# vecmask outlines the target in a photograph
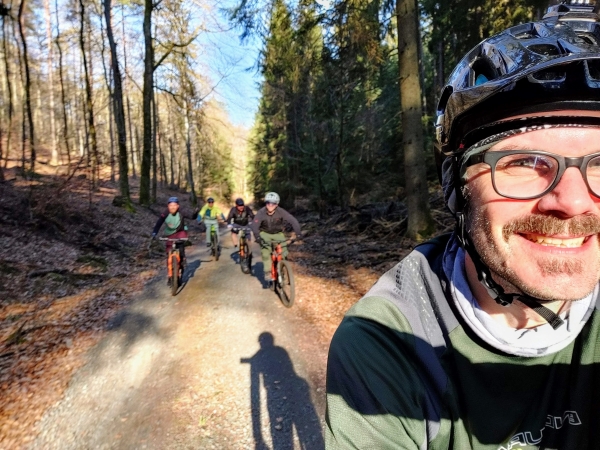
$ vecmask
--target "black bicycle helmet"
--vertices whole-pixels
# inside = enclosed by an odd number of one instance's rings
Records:
[[[210,197],[207,199],[207,203],[214,203],[214,198]]]
[[[235,204],[238,206],[244,206],[244,200],[242,198],[238,198],[235,200]]]
[[[529,296],[508,294],[493,280],[490,269],[484,264],[476,250],[466,229],[464,210],[465,200],[462,194],[460,176],[460,157],[469,146],[501,131],[549,123],[565,123],[565,117],[543,117],[545,112],[565,110],[600,110],[600,20],[597,7],[584,4],[562,4],[550,8],[541,21],[515,26],[483,41],[468,53],[455,68],[442,92],[437,111],[435,157],[447,204],[457,219],[457,236],[464,249],[468,252],[476,267],[479,279],[489,293],[499,304],[508,305],[516,298],[536,311],[556,329],[564,322],[557,315]],[[579,121],[600,125],[598,118],[575,118]],[[503,120],[526,114],[524,119]]]

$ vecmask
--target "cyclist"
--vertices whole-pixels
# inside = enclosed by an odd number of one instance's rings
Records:
[[[563,449],[597,449],[600,445],[600,321],[598,281],[600,274],[600,19],[591,6],[562,4],[551,8],[542,21],[514,27],[482,42],[464,57],[450,77],[439,102],[437,124],[437,157],[446,201],[457,220],[456,231],[420,246],[381,278],[361,300],[349,310],[333,338],[328,359],[326,432],[328,449]]]
[[[298,239],[302,239],[300,223],[294,217],[285,210],[279,206],[280,198],[278,194],[274,192],[268,192],[265,197],[265,206],[258,211],[254,219],[251,223],[251,228],[256,240],[260,245],[265,277],[266,282],[273,281],[271,275],[271,242],[276,241],[285,241],[285,236],[283,233],[289,225],[292,227]],[[285,242],[282,242],[283,257],[287,257],[287,246]]]
[[[163,224],[165,223],[164,236],[173,239],[183,239],[188,237],[188,229],[183,220],[187,218],[194,221],[198,215],[198,209],[194,210],[193,214],[189,215],[185,215],[180,209],[179,199],[176,197],[170,197],[168,200],[167,209],[161,214],[156,223],[152,233],[152,239],[156,238],[159,231]],[[182,264],[181,268],[183,269],[186,263],[185,252],[185,245],[180,245],[180,253]],[[166,251],[168,256],[173,244],[172,241],[166,241]],[[168,282],[170,286],[171,280],[169,277]]]
[[[199,223],[203,221],[206,227],[206,246],[209,247],[211,246],[211,230],[214,228],[216,232],[217,240],[219,242],[218,222],[219,216],[223,221],[225,218],[218,207],[215,204],[214,198],[210,197],[207,200],[207,202],[200,211],[197,219]]]
[[[226,220],[227,224],[231,229],[231,237],[235,248],[237,248],[239,241],[238,232],[239,234],[239,229],[233,228],[232,223],[243,227],[248,226],[249,222],[253,220],[254,214],[251,208],[245,205],[243,198],[238,198],[235,202],[235,206],[231,208]],[[247,233],[247,239],[250,240],[250,235]]]

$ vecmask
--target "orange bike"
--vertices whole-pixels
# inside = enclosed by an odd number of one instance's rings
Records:
[[[183,272],[184,270],[183,263],[180,252],[180,248],[188,242],[189,238],[179,238],[175,239],[169,238],[159,238],[159,240],[164,241],[173,242],[168,255],[168,275],[170,282],[171,292],[172,296],[176,295],[179,288],[182,284]]]
[[[270,288],[277,293],[281,301],[285,307],[291,307],[293,304],[295,296],[295,286],[294,277],[291,265],[283,255],[282,243],[287,241],[290,246],[295,240],[284,240],[282,241],[271,241],[272,251],[271,256],[272,262],[271,275],[273,280],[270,285]]]

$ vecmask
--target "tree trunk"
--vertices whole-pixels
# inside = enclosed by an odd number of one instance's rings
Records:
[[[433,220],[430,213],[428,189],[426,173],[422,117],[422,89],[420,80],[418,54],[419,50],[419,43],[418,12],[416,0],[396,0],[397,16],[399,80],[402,113],[401,120],[405,169],[406,197],[408,213],[407,236],[416,240],[420,240],[429,235],[433,230]]]
[[[186,99],[185,104],[185,112],[184,121],[186,137],[186,150],[188,162],[188,181],[191,192],[192,205],[195,206],[197,205],[197,199],[195,189],[193,173],[192,167],[191,140],[191,135],[189,119],[190,114],[188,101]]]
[[[114,87],[112,91],[112,99],[113,113],[117,130],[117,136],[119,159],[119,184],[121,197],[129,204],[130,200],[130,194],[128,180],[128,168],[127,139],[123,100],[122,81],[116,44],[114,38],[111,21],[111,0],[103,0],[107,34],[111,55],[111,63]]]
[[[143,137],[142,156],[140,176],[140,204],[146,205],[150,203],[150,175],[152,155],[152,116],[153,82],[154,60],[153,53],[152,30],[151,26],[152,20],[153,0],[145,0],[143,28],[145,47],[143,90]]]
[[[2,16],[2,27],[3,47],[5,67],[5,72],[7,89],[8,107],[8,121],[6,139],[6,157],[4,167],[6,168],[10,154],[13,123],[14,108],[12,86],[8,51],[5,19],[6,21],[6,16]]]
[[[35,139],[34,126],[31,102],[31,86],[28,49],[25,33],[26,26],[24,12],[25,12],[26,0],[21,0],[18,13],[18,17],[19,31],[23,48],[23,61],[25,73],[24,91],[25,105],[27,116],[27,120],[29,127],[30,166],[32,174],[35,170],[36,154]],[[23,142],[25,142],[26,134],[23,138]]]
[[[50,97],[50,110],[49,112],[50,126],[51,162],[52,165],[58,165],[59,163],[57,146],[56,141],[55,107],[53,72],[53,47],[52,24],[50,6],[50,0],[44,0],[45,11],[46,19],[48,47],[47,63],[48,67],[48,80],[49,86],[48,86]]]
[[[64,83],[63,62],[63,54],[60,39],[61,39],[59,23],[59,15],[58,0],[56,0],[55,3],[57,22],[57,30],[56,43],[59,56],[59,78],[61,90],[61,96],[63,115],[63,135],[69,168],[71,164],[71,150],[69,140],[69,136],[68,117],[66,104],[66,96]]]
[[[92,89],[85,46],[85,40],[84,36],[86,19],[85,14],[85,9],[84,0],[79,0],[80,8],[80,21],[81,19],[80,29],[79,42],[82,55],[86,96],[85,104],[88,117],[89,145],[88,148],[88,158],[91,158],[91,166],[92,176],[90,181],[92,189],[96,188],[96,176],[98,168],[98,156],[97,139],[94,115],[92,94]]]
[[[157,193],[157,159],[158,147],[157,143],[158,135],[158,108],[156,95],[153,92],[152,101],[152,115],[153,119],[152,148],[152,194],[151,199],[152,203],[156,203]]]

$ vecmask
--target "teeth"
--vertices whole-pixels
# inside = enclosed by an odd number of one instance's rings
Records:
[[[524,235],[527,239],[538,244],[546,246],[562,247],[571,248],[581,247],[585,241],[586,237],[581,237],[570,239],[561,239],[553,238],[541,235]]]

